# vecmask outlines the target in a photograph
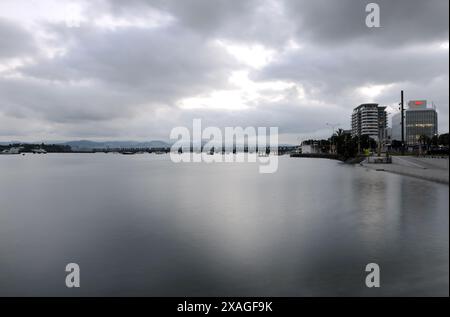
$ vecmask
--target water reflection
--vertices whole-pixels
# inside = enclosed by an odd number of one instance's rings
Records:
[[[329,160],[281,158],[278,172],[274,174],[259,174],[254,164],[172,164],[167,157],[146,155],[128,157],[98,154],[94,155],[55,155],[0,158],[0,173],[3,177],[0,187],[1,210],[0,219],[0,295],[83,295],[212,296],[239,295],[243,296],[378,295],[448,295],[448,186],[342,164]],[[375,290],[364,286],[364,266],[370,262],[379,263],[382,269],[382,288]],[[64,287],[64,266],[70,262],[79,263],[82,273],[82,288],[75,290]]]

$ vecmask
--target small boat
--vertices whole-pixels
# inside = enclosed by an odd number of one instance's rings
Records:
[[[38,149],[33,149],[30,151],[34,154],[47,154],[47,151],[43,150],[45,149],[40,148]]]
[[[121,154],[126,155],[134,155],[135,153],[136,152],[127,151],[123,151],[125,152],[121,152]]]
[[[0,154],[7,155],[16,155],[20,154],[20,152],[21,148],[17,147],[11,147],[13,148],[3,150]]]

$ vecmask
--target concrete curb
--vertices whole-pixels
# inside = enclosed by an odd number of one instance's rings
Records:
[[[449,177],[448,170],[433,170],[420,168],[416,168],[410,167],[394,164],[370,164],[364,163],[360,166],[376,171],[381,171],[390,172],[395,174],[413,177],[425,180],[430,181],[436,182],[449,185]]]

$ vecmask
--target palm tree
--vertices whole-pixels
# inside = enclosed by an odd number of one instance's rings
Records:
[[[337,133],[335,133],[337,137],[340,137],[344,135],[344,130],[340,128],[335,132]]]
[[[333,135],[331,139],[332,143],[332,145],[334,145],[336,153],[341,154],[342,151],[343,153],[343,149],[345,144],[345,134],[343,129],[339,128]]]

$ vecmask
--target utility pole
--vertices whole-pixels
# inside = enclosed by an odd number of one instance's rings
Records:
[[[387,125],[386,123],[387,119],[387,113],[383,110],[381,118],[380,117],[380,113],[378,113],[378,157],[382,156],[381,155],[381,151],[383,144],[386,144],[385,140],[386,136],[386,131],[385,129]]]
[[[381,135],[381,121],[379,117],[378,120],[378,146],[377,153],[379,158],[381,155],[381,141],[382,143],[381,138],[382,138]]]
[[[404,131],[404,92],[402,89],[401,94],[401,104],[400,102],[401,108],[401,149],[402,155],[404,155],[405,149]]]

